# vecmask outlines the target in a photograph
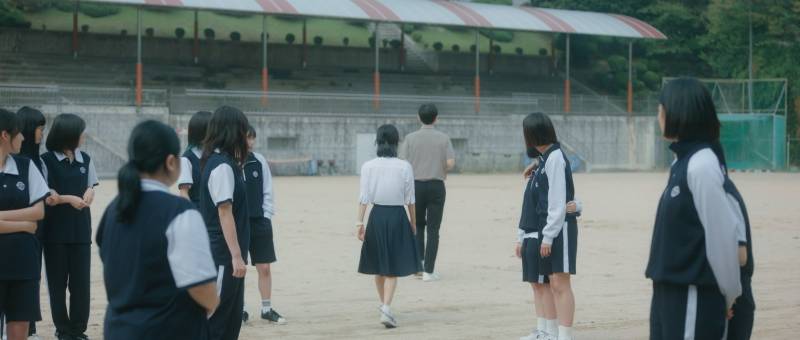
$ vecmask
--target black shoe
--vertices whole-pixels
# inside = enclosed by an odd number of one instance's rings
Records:
[[[72,337],[72,339],[77,340],[89,340],[89,338],[88,336],[84,334],[79,334],[81,335],[76,335]]]
[[[247,311],[243,311],[242,314],[242,319],[243,323],[247,323],[249,320],[249,313]]]
[[[261,312],[261,318],[270,322],[280,324],[284,324],[288,322],[277,312],[273,309],[270,309],[270,311],[265,313]]]
[[[69,334],[63,333],[56,331],[55,336],[57,340],[75,340],[75,338]]]

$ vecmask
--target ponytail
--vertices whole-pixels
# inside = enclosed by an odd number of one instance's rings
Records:
[[[132,131],[128,144],[128,151],[129,161],[118,171],[118,188],[119,192],[116,207],[117,221],[121,223],[130,223],[134,222],[142,196],[142,186],[141,173],[153,175],[166,168],[166,161],[169,154],[178,157],[180,150],[180,142],[174,130],[163,123],[153,120],[148,120],[137,125]]]
[[[120,169],[118,175],[118,185],[117,218],[120,223],[128,223],[132,222],[135,216],[141,194],[141,178],[139,172],[133,162],[130,161]]]

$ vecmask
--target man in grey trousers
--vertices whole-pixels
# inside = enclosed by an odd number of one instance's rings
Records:
[[[420,256],[424,261],[423,281],[428,282],[438,280],[439,276],[434,271],[439,241],[439,231],[441,224],[446,194],[445,183],[447,171],[452,170],[455,165],[455,157],[452,143],[449,136],[435,129],[433,125],[437,122],[438,110],[434,104],[424,104],[419,109],[419,120],[423,125],[418,131],[408,134],[400,148],[399,157],[410,162],[413,168],[415,180],[416,213],[417,227],[417,240]],[[427,232],[427,245],[424,241]]]

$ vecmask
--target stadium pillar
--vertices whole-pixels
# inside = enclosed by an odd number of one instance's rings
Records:
[[[375,59],[375,63],[374,80],[373,78],[374,86],[374,92],[373,105],[376,112],[380,110],[380,65],[379,42],[379,23],[375,21],[374,32],[374,37]]]
[[[142,48],[141,29],[142,23],[141,12],[141,8],[137,6],[137,52],[136,75],[136,85],[135,94],[136,106],[140,108],[142,104]]]
[[[566,36],[566,63],[565,67],[566,71],[565,76],[564,101],[564,112],[568,113],[571,112],[571,97],[570,74],[570,36],[568,33]]]
[[[72,39],[72,50],[73,58],[77,60],[78,50],[78,22],[79,2],[76,0],[73,12],[73,16]]]
[[[268,67],[267,63],[268,51],[268,44],[267,25],[266,27],[267,21],[266,15],[262,15],[262,69],[261,73],[262,81],[262,104],[265,108],[268,103]]]
[[[198,12],[196,9],[194,12],[194,23],[193,27],[194,31],[193,50],[192,49],[194,63],[198,65],[199,59],[199,25]]]
[[[399,61],[400,67],[400,71],[405,71],[406,52],[405,47],[405,40],[404,25],[401,25],[401,33],[400,46]]]
[[[479,31],[477,28],[475,31],[475,75],[474,80],[475,112],[480,114],[480,99],[481,95],[480,82],[480,59],[479,55],[480,51],[479,40]]]
[[[628,114],[633,113],[633,65],[632,67],[633,60],[633,41],[631,40],[628,47],[628,71],[627,94],[627,110]]]
[[[307,66],[307,55],[308,57],[307,48],[307,20],[305,19],[303,20],[302,33],[302,66],[304,70]]]

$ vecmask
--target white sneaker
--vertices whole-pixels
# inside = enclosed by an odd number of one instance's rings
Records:
[[[397,326],[397,322],[390,310],[382,308],[380,308],[381,314],[381,323],[388,329],[396,328]]]
[[[545,332],[538,330],[534,330],[532,333],[524,337],[521,337],[520,340],[557,340],[549,334]]]
[[[427,282],[439,281],[441,278],[438,273],[423,273],[422,281]]]
[[[41,338],[37,335],[35,334],[30,336],[26,339],[31,340],[41,340]]]

